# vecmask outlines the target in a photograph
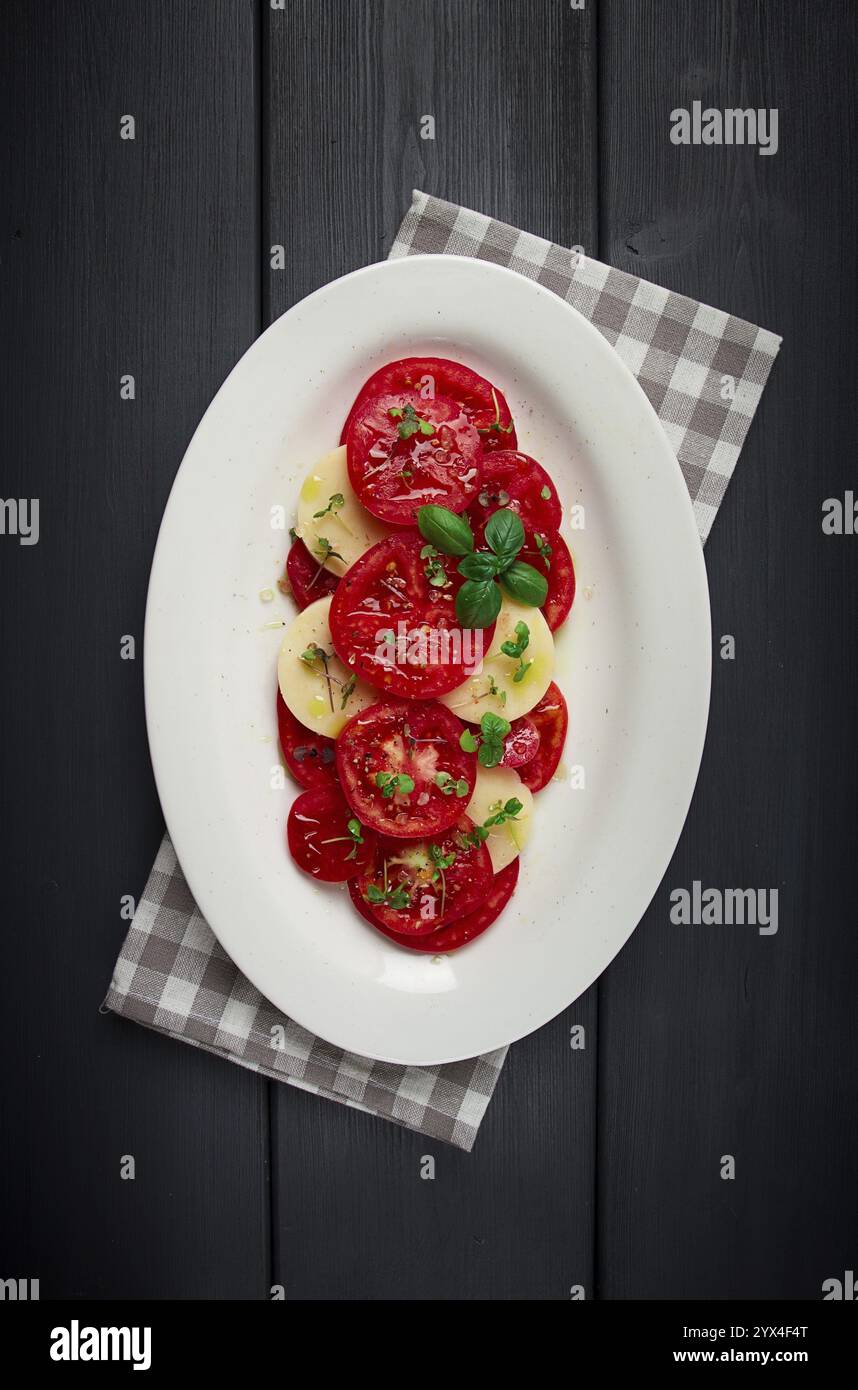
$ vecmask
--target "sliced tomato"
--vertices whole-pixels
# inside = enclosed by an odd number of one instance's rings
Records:
[[[334,592],[339,582],[338,577],[320,565],[300,538],[296,538],[291,547],[286,562],[286,575],[293,595],[298,606],[302,610],[316,600]]]
[[[455,596],[463,581],[456,571],[457,559],[443,556],[421,557],[425,542],[417,531],[405,531],[386,538],[368,550],[346,571],[332,600],[329,620],[334,646],[342,661],[361,677],[384,692],[408,699],[427,699],[455,689],[477,668],[491,641],[494,627],[475,630],[461,629],[455,614]],[[441,576],[441,566],[446,577],[443,585],[432,585],[429,575]]]
[[[541,606],[550,630],[556,631],[566,619],[572,606],[576,590],[575,572],[571,554],[563,537],[557,531],[541,531],[537,530],[526,532],[525,544],[519,556],[546,575],[548,586],[546,602]]]
[[[485,522],[492,513],[500,507],[506,507],[519,513],[527,530],[557,531],[562,521],[562,509],[556,489],[550,476],[536,460],[525,454],[514,450],[503,450],[484,456],[482,485],[469,509],[469,514],[475,527]]]
[[[504,739],[504,751],[500,766],[519,768],[532,761],[538,753],[540,742],[539,731],[526,715],[513,723],[510,733]]]
[[[342,790],[357,817],[365,824],[394,837],[415,837],[442,833],[459,820],[476,784],[476,755],[460,749],[460,738],[464,727],[457,717],[440,704],[393,701],[373,705],[355,715],[340,733],[336,745],[337,773]]]
[[[318,880],[328,882],[344,882],[366,872],[374,861],[376,837],[370,829],[360,825],[352,810],[336,787],[320,787],[302,792],[291,806],[287,826],[288,847],[294,860],[302,870]]]
[[[462,512],[480,491],[483,453],[480,436],[459,403],[441,395],[425,401],[415,390],[364,397],[354,408],[346,440],[349,477],[360,500],[371,513],[391,525],[415,526],[418,508],[427,503],[439,504],[457,513]]]
[[[349,891],[353,902],[359,913],[375,928],[397,944],[415,950],[439,955],[456,950],[484,932],[497,918],[512,896],[518,880],[520,861],[518,856],[493,878],[479,907],[454,922],[426,935],[411,936],[390,930],[379,921],[361,895],[358,884],[354,880],[349,883]]]
[[[444,396],[458,402],[480,435],[484,450],[515,449],[517,444],[516,435],[506,398],[492,383],[465,365],[449,359],[430,357],[412,357],[391,362],[374,373],[363,385],[344,425],[340,442],[345,443],[350,424],[358,408],[367,397],[412,390],[418,392],[421,397]]]
[[[303,787],[336,786],[338,782],[336,769],[334,740],[312,732],[299,722],[285,704],[278,688],[277,695],[277,710],[279,741],[284,760],[290,772]]]
[[[526,720],[531,721],[538,730],[540,741],[536,757],[518,770],[518,774],[524,784],[533,792],[539,791],[551,780],[560,762],[568,727],[568,711],[565,699],[556,684],[552,682],[542,699],[522,720],[515,721],[512,726],[513,732]]]
[[[485,844],[474,845],[464,837],[473,825],[467,816],[461,816],[455,827],[427,839],[403,841],[382,836],[377,837],[373,864],[355,881],[353,900],[361,901],[377,926],[410,938],[433,933],[472,912],[484,901],[492,881],[491,859]]]

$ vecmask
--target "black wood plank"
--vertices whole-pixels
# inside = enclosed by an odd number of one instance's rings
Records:
[[[568,244],[595,247],[595,4],[580,11],[552,0],[291,0],[284,11],[267,12],[267,244],[286,247],[286,270],[269,277],[272,316],[333,277],[385,256],[415,186]],[[465,1155],[356,1112],[278,1087],[273,1096],[274,1269],[289,1298],[566,1298],[573,1283],[592,1291],[594,1100],[596,1028],[595,998],[592,992],[566,1015],[513,1049],[472,1155]],[[588,1050],[571,1051],[568,1034],[572,1022],[587,1026]],[[428,1152],[436,1157],[436,1180],[421,1180],[419,1159]],[[420,139],[420,116],[435,116],[436,140]]]
[[[258,330],[258,143],[255,104],[257,15],[250,0],[141,5],[130,0],[21,0],[5,7],[1,91],[6,194],[0,267],[6,333],[1,417],[2,496],[40,498],[40,540],[32,547],[0,534],[0,568],[5,674],[0,690],[2,774],[4,977],[0,1277],[40,1278],[42,1297],[257,1297],[267,1290],[266,1086],[249,1073],[97,1012],[127,923],[120,920],[120,896],[140,893],[163,829],[149,763],[142,698],[142,626],[149,565],[162,510],[186,443],[216,387]],[[136,399],[120,400],[120,376],[135,376]],[[120,140],[120,117],[135,117],[136,140]],[[124,634],[136,638],[136,661],[119,659]],[[123,1154],[136,1160],[135,1181],[119,1178]]]
[[[673,863],[645,921],[600,985],[599,1292],[608,1298],[729,1297],[820,1298],[822,1281],[854,1267],[858,1228],[858,1033],[854,997],[858,949],[851,878],[856,843],[855,616],[858,578],[854,538],[822,535],[820,502],[856,485],[856,181],[850,138],[856,119],[855,67],[858,13],[847,3],[792,5],[603,0],[600,31],[600,119],[603,255],[613,263],[777,330],[786,339],[759,415],[707,547],[716,646],[712,710],[705,760],[693,810]],[[761,938],[751,927],[671,926],[669,892],[698,878],[705,886],[780,889],[778,934]],[[697,100],[708,106],[779,109],[779,150],[763,157],[753,148],[672,145],[669,112]],[[718,637],[736,637],[736,661],[718,659]],[[735,1155],[735,1181],[720,1178],[721,1156]]]

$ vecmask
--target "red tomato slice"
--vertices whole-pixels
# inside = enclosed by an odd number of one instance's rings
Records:
[[[552,778],[560,761],[568,729],[568,710],[564,697],[556,684],[552,682],[542,699],[524,719],[531,721],[539,731],[540,743],[536,757],[519,769],[518,776],[533,793],[541,790]],[[514,732],[522,721],[515,721],[512,726]]]
[[[512,724],[511,733],[504,739],[504,751],[500,766],[518,768],[533,760],[538,753],[540,742],[539,731],[526,715]]]
[[[546,602],[542,606],[542,610],[551,631],[556,631],[566,619],[572,606],[576,590],[575,572],[571,554],[563,537],[556,531],[539,531],[538,529],[527,533],[520,557],[546,575],[548,586]]]
[[[480,490],[483,451],[480,437],[459,403],[441,395],[424,401],[418,392],[406,391],[366,397],[356,404],[346,439],[349,477],[358,497],[371,513],[391,525],[414,526],[418,508],[430,502],[458,513],[464,510]],[[399,431],[420,420],[429,433],[417,428],[404,439]]]
[[[316,600],[334,592],[339,582],[338,577],[320,566],[301,539],[297,538],[291,546],[286,563],[286,573],[292,593],[298,606],[302,610]]]
[[[277,710],[279,741],[284,760],[289,770],[298,782],[306,788],[338,785],[336,769],[334,740],[312,732],[299,722],[285,704],[278,688],[277,697]]]
[[[449,557],[420,558],[425,542],[417,531],[406,531],[383,539],[361,556],[344,575],[332,600],[329,620],[334,646],[342,661],[362,678],[384,692],[408,699],[427,699],[455,689],[478,666],[491,641],[494,627],[479,630],[461,629],[455,614],[455,595],[463,581],[456,571],[457,559]],[[431,585],[426,571],[436,565],[443,566],[448,582],[440,587]]]
[[[460,403],[470,421],[481,435],[483,450],[515,449],[517,444],[516,434],[507,402],[502,393],[489,381],[464,365],[448,359],[429,357],[412,357],[392,362],[381,368],[364,383],[344,425],[340,442],[345,444],[349,427],[358,407],[370,396],[413,390],[428,396],[444,396]]]
[[[473,790],[476,778],[476,754],[462,751],[459,741],[464,727],[455,715],[438,703],[396,702],[378,703],[356,714],[342,730],[336,744],[337,772],[342,791],[361,822],[394,837],[415,837],[443,833],[459,820]]]
[[[472,828],[472,821],[462,815],[456,826],[430,839],[406,842],[382,836],[377,837],[374,862],[355,882],[354,901],[361,899],[376,925],[410,938],[433,933],[472,912],[484,901],[491,885],[492,876],[491,859],[484,843],[476,847],[464,838],[464,833]],[[440,867],[434,867],[432,854],[443,860],[452,857],[452,862]],[[387,895],[385,901],[372,901],[374,895]]]
[[[497,918],[513,894],[519,874],[520,857],[516,857],[494,877],[480,906],[474,911],[426,935],[410,936],[389,930],[373,915],[373,911],[361,896],[358,885],[354,880],[349,883],[349,891],[353,902],[359,913],[375,928],[397,944],[415,950],[435,954],[443,954],[458,949],[484,932]]]
[[[475,528],[486,521],[491,514],[500,507],[506,507],[520,514],[527,530],[556,531],[561,524],[562,510],[556,489],[549,474],[537,461],[521,452],[504,450],[489,454],[483,461],[483,480],[476,499],[468,510]]]
[[[336,787],[319,787],[300,794],[291,807],[287,827],[288,846],[294,860],[302,870],[318,880],[329,882],[344,882],[366,872],[374,860],[376,837],[371,830],[358,824],[353,812]],[[349,831],[357,829],[358,838]]]

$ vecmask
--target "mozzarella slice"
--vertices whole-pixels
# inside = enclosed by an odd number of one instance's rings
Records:
[[[438,698],[461,719],[478,723],[486,711],[491,711],[511,722],[531,710],[542,698],[551,682],[554,666],[554,638],[540,609],[520,604],[504,596],[492,643],[478,671],[453,691]],[[516,640],[515,625],[523,622],[529,630],[529,643],[523,654],[523,662],[530,663],[520,681],[514,681],[514,675],[520,668],[519,660],[508,656],[501,651],[503,642]]]
[[[529,838],[532,825],[533,795],[513,769],[498,767],[489,769],[478,767],[474,791],[466,810],[475,825],[481,825],[514,797],[522,803],[522,810],[515,819],[491,828],[486,844],[496,874],[517,856]]]
[[[299,496],[296,532],[316,559],[322,560],[325,549],[320,543],[320,538],[324,538],[341,559],[332,557],[325,562],[325,568],[340,576],[370,547],[389,533],[389,528],[370,514],[359,500],[350,483],[347,466],[345,446],[341,446],[319,459],[305,479]],[[333,498],[340,494],[344,500],[343,505],[327,510]],[[317,512],[325,512],[324,516],[316,516]]]
[[[298,720],[312,732],[335,738],[351,716],[379,700],[378,693],[358,679],[344,703],[343,688],[353,675],[337,656],[332,643],[329,622],[331,595],[311,604],[292,621],[282,641],[278,659],[278,682],[284,702]],[[302,654],[316,647],[328,654],[327,668],[330,684],[326,678],[325,665],[319,657],[312,661],[302,659]]]

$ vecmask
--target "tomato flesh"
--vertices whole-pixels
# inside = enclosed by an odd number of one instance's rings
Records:
[[[392,837],[410,838],[443,833],[459,820],[476,781],[476,754],[462,751],[459,741],[464,727],[455,715],[440,704],[394,701],[376,704],[356,714],[340,733],[336,746],[337,774],[342,791],[357,817],[365,824]],[[392,782],[390,778],[404,778],[409,780]]]
[[[526,715],[513,724],[510,732],[504,740],[504,751],[500,766],[519,768],[532,761],[538,753],[540,742],[539,731]]]
[[[462,814],[455,826],[430,838],[406,841],[377,836],[373,863],[355,881],[353,899],[360,900],[377,925],[409,938],[427,936],[474,911],[485,898],[492,881],[491,859],[485,844],[474,845],[465,839],[466,832],[472,829],[472,822]],[[453,860],[440,869],[434,866],[432,852],[441,858]]]
[[[356,824],[354,814],[337,787],[319,787],[300,793],[291,807],[287,825],[287,839],[291,855],[301,869],[316,879],[326,882],[344,882],[366,872],[374,860],[376,835],[366,827],[359,827],[359,839],[349,832],[349,822]]]
[[[325,568],[321,567],[300,538],[296,538],[291,547],[286,562],[286,575],[294,598],[301,611],[316,600],[334,592],[339,582],[338,577]]]
[[[485,522],[492,513],[500,507],[507,507],[520,515],[527,530],[556,531],[562,522],[562,508],[552,478],[537,461],[524,453],[512,450],[503,450],[484,456],[482,485],[469,509],[469,515],[475,527]]]
[[[455,614],[455,596],[463,581],[457,572],[457,559],[440,555],[428,560],[420,555],[426,543],[417,531],[407,531],[385,538],[367,551],[344,575],[332,600],[329,620],[333,642],[340,659],[361,678],[384,692],[407,699],[426,699],[456,689],[478,665],[491,642],[494,627],[474,630],[461,629]],[[440,565],[446,578],[443,586],[432,585],[426,571]]]
[[[438,955],[456,950],[482,934],[497,918],[513,894],[518,880],[520,860],[518,856],[494,877],[480,905],[475,910],[427,935],[409,935],[391,930],[381,923],[361,895],[358,885],[354,880],[349,883],[349,891],[353,902],[359,913],[375,928],[397,944],[410,949]]]
[[[299,722],[285,704],[278,687],[277,696],[277,711],[279,742],[283,757],[290,772],[304,788],[338,785],[337,779],[334,740],[312,732]]]
[[[444,396],[458,402],[480,435],[484,451],[516,449],[517,441],[510,411],[505,397],[491,382],[463,364],[448,359],[429,357],[412,357],[392,362],[381,368],[364,383],[344,425],[340,442],[345,444],[351,421],[367,397],[412,390],[427,396]]]
[[[539,791],[551,780],[560,762],[568,727],[568,711],[565,699],[556,684],[552,682],[542,699],[524,719],[532,722],[538,731],[540,741],[536,756],[518,770],[518,774],[524,784],[533,792]],[[513,723],[513,732],[524,721],[520,720]]]
[[[480,437],[459,403],[441,395],[424,401],[418,392],[406,391],[366,397],[356,405],[346,437],[348,468],[351,483],[364,506],[374,515],[391,525],[414,526],[419,507],[431,503],[462,513],[480,491],[483,453]],[[409,410],[424,424],[429,434],[418,428],[405,439],[400,432],[406,429]]]

